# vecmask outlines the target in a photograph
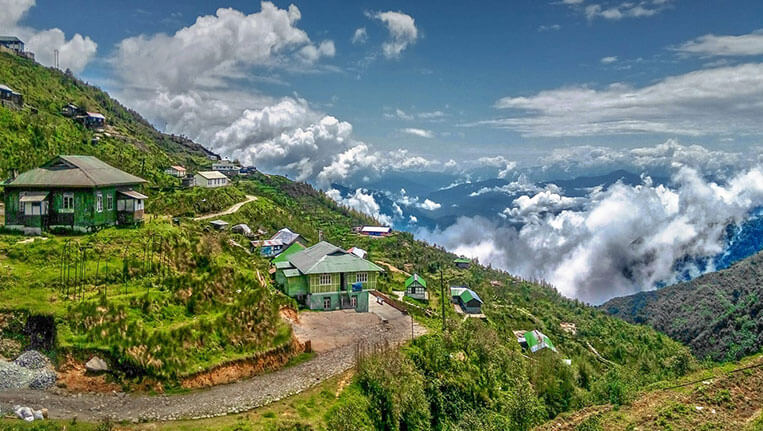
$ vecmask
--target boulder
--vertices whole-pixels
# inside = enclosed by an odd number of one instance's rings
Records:
[[[109,367],[107,363],[102,359],[97,356],[92,357],[85,365],[85,367],[88,372],[92,372],[96,373],[109,371]]]

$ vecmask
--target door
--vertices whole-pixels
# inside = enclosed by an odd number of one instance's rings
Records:
[[[323,300],[323,304],[324,310],[330,310],[331,308],[331,297],[324,297]]]
[[[353,309],[357,309],[357,298],[356,296],[352,296],[351,299],[351,306]]]

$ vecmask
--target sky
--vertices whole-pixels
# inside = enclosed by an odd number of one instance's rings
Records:
[[[60,66],[103,88],[165,132],[185,135],[223,155],[262,170],[313,183],[340,203],[366,212],[389,224],[403,224],[421,238],[527,278],[549,280],[565,295],[594,303],[676,281],[686,270],[695,275],[713,268],[712,257],[724,252],[726,226],[743,226],[763,205],[763,2],[755,0],[528,0],[471,2],[455,1],[298,1],[292,2],[214,1],[0,0],[0,33],[20,36],[42,64],[52,65],[54,48],[60,51]],[[547,181],[605,173],[624,168],[642,179],[635,183],[614,182],[572,192]],[[416,227],[419,218],[436,219],[445,212],[460,214],[448,223]],[[475,215],[460,210],[469,207],[502,209]],[[710,258],[709,264],[687,269],[687,263]],[[444,206],[443,193],[450,194],[450,206]],[[479,204],[487,195],[493,205]],[[351,186],[343,193],[335,184]]]
[[[230,157],[314,182],[342,179],[342,175],[383,161],[393,167],[445,169],[489,156],[500,156],[520,164],[532,163],[555,149],[589,145],[623,149],[658,143],[673,138],[714,148],[739,150],[759,142],[763,80],[762,3],[755,1],[702,1],[661,0],[621,1],[585,0],[481,2],[479,7],[467,2],[323,2],[95,1],[1,0],[0,29],[21,34],[42,63],[52,63],[52,48],[60,46],[62,67],[69,67],[88,81],[106,89],[167,132],[182,133]]]

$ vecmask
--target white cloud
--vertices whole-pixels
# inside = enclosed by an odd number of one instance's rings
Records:
[[[609,56],[601,58],[600,62],[603,64],[611,64],[617,62],[618,58],[617,56]]]
[[[435,137],[434,136],[434,132],[430,130],[423,129],[417,128],[405,128],[400,130],[403,133],[411,135],[430,139]]]
[[[541,25],[538,27],[538,31],[541,32],[558,31],[561,29],[561,25],[557,24],[553,24],[551,25]]]
[[[367,31],[365,27],[360,27],[355,30],[351,39],[352,44],[357,45],[362,45],[366,43],[368,39]]]
[[[418,38],[418,30],[415,24],[415,20],[411,16],[401,12],[389,11],[385,12],[367,13],[370,18],[378,19],[384,23],[389,31],[390,39],[382,44],[382,51],[385,57],[389,59],[394,59],[399,58],[402,52],[410,45],[414,44]]]
[[[708,34],[697,38],[672,49],[680,53],[688,55],[696,55],[704,57],[713,57],[756,56],[763,55],[763,30],[759,30],[754,32],[737,36],[729,35],[717,36],[719,35]]]
[[[620,20],[626,18],[640,18],[653,16],[665,10],[670,7],[671,0],[642,0],[637,2],[627,1],[616,3],[610,2],[589,4],[584,6],[582,1],[564,2],[574,8],[582,11],[588,20],[599,18],[610,20]]]
[[[763,64],[746,64],[737,66],[702,70],[667,78],[639,89],[623,83],[615,83],[601,89],[584,86],[573,86],[544,91],[528,97],[505,97],[496,102],[495,107],[516,112],[515,116],[476,123],[514,130],[525,136],[584,136],[647,133],[661,133],[693,136],[737,133],[760,134],[763,130],[760,119],[763,114]]]
[[[381,213],[379,204],[375,200],[374,196],[363,189],[357,188],[354,193],[345,197],[336,189],[329,189],[326,193],[330,198],[339,203],[373,217],[383,224],[388,226],[392,226],[393,221],[391,216]]]
[[[421,208],[426,210],[433,211],[441,208],[441,204],[440,204],[429,199],[424,199],[426,200],[422,203],[417,205]]]
[[[556,286],[564,295],[599,304],[612,297],[653,289],[657,283],[677,281],[676,266],[686,259],[712,257],[723,251],[726,225],[742,222],[752,209],[763,204],[763,166],[759,165],[722,183],[707,182],[696,170],[684,167],[677,170],[673,178],[674,186],[652,185],[648,178],[643,185],[631,186],[618,183],[606,190],[595,189],[582,205],[556,192],[549,191],[515,200],[514,212],[525,217],[526,224],[518,228],[504,226],[482,218],[463,218],[444,230],[417,232],[428,241],[443,245],[455,253],[468,255],[527,278],[544,279]]]
[[[64,32],[58,28],[40,30],[25,26],[19,23],[30,9],[35,6],[35,0],[0,0],[0,28],[4,34],[17,36],[25,42],[25,50],[34,52],[36,61],[47,66],[54,66],[54,50],[59,50],[59,66],[62,70],[69,69],[75,73],[81,72],[95,55],[98,45],[89,37],[77,33],[67,40]]]

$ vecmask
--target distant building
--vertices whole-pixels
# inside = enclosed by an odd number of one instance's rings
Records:
[[[216,171],[199,171],[194,177],[194,185],[199,187],[212,188],[227,186],[228,184],[228,177],[221,173]]]
[[[469,269],[471,265],[472,261],[470,259],[464,258],[458,258],[453,261],[456,267],[460,269]]]
[[[219,230],[226,230],[229,225],[229,223],[225,221],[221,220],[217,219],[219,220],[214,220],[210,222],[210,224],[214,229]]]
[[[15,91],[6,85],[0,84],[0,102],[2,102],[2,105],[11,104],[17,107],[23,107],[23,98],[22,94]]]
[[[217,162],[212,165],[212,170],[223,173],[229,177],[235,176],[240,174],[241,167],[232,162],[228,160],[223,160],[218,162]]]
[[[483,302],[476,292],[466,287],[460,286],[450,288],[452,301],[460,306],[464,313],[471,314],[481,314],[481,307]]]
[[[341,309],[354,309],[360,312],[368,311],[369,290],[375,289],[378,275],[383,269],[369,261],[362,259],[331,244],[323,241],[311,247],[288,256],[287,260],[275,263],[276,269],[276,280],[286,294],[310,309],[332,310]]]
[[[93,156],[59,156],[40,167],[23,173],[5,185],[5,228],[36,235],[47,230],[64,230],[85,232],[112,225],[133,225],[143,222],[145,195],[133,190],[147,181],[110,166]]]
[[[424,300],[428,300],[428,293],[427,291],[426,280],[418,275],[419,274],[413,273],[405,282],[405,295],[415,299]]]
[[[186,175],[187,170],[183,166],[177,165],[173,165],[166,169],[165,172],[166,173],[175,177],[180,178],[184,178]]]
[[[101,129],[105,126],[106,118],[103,114],[95,112],[87,112],[83,115],[79,115],[75,118],[88,128],[93,129]]]
[[[24,52],[24,46],[25,48],[24,42],[17,37],[13,36],[0,36],[0,45],[15,52],[20,54]]]
[[[266,257],[274,257],[279,255],[286,250],[293,244],[298,243],[304,247],[307,244],[303,237],[287,228],[283,228],[277,232],[268,240],[252,241],[251,244],[252,249],[256,249],[259,248],[261,256]]]
[[[533,330],[524,332],[520,331],[515,331],[515,335],[519,344],[523,347],[527,348],[534,353],[545,348],[547,348],[555,352],[558,352],[551,340],[539,330]]]
[[[386,226],[363,226],[355,229],[357,233],[363,235],[379,237],[383,236],[387,236],[391,234],[393,228]]]
[[[61,111],[61,114],[66,117],[73,118],[79,115],[83,115],[86,113],[85,112],[81,110],[78,106],[72,103],[69,103],[63,107]]]

